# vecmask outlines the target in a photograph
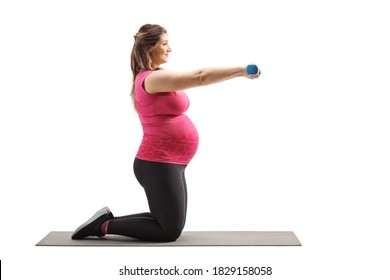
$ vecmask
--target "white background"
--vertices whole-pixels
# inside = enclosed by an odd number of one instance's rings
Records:
[[[268,279],[388,279],[389,228],[388,224],[390,152],[389,112],[390,102],[389,8],[381,1],[179,1],[69,1],[2,1],[0,5],[1,51],[0,147],[1,197],[0,257],[4,279],[125,279],[117,274],[122,266],[201,268],[210,269],[214,266],[273,266],[274,274]],[[55,230],[71,231],[106,204],[118,216],[147,210],[146,199],[133,174],[132,165],[142,134],[138,118],[131,106],[129,57],[134,35],[143,23],[158,23],[167,29],[173,51],[166,69],[181,71],[210,66],[232,66],[258,63],[263,75],[256,81],[240,78],[211,86],[188,90],[191,104],[188,114],[198,128],[201,139],[198,153],[188,167],[189,205],[186,230],[293,230],[302,243],[303,247],[95,248],[34,247],[49,232]],[[208,276],[202,279],[230,279],[226,277]]]

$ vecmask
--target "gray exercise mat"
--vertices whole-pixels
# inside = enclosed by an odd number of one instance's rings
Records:
[[[80,240],[72,240],[71,237],[72,232],[64,231],[52,231],[35,246],[126,246],[139,246],[143,247],[148,246],[301,246],[301,243],[292,231],[187,231],[183,232],[179,239],[174,242],[147,242],[121,236],[113,235],[108,235],[103,239],[96,237],[90,237]]]

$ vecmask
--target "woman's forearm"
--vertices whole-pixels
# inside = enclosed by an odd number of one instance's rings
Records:
[[[245,76],[245,67],[221,67],[215,68],[217,67],[213,68],[205,68],[195,71],[195,75],[197,76],[199,86],[203,86],[212,84],[238,77]]]

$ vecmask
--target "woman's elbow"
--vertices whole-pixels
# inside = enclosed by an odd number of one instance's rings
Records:
[[[200,70],[195,73],[195,80],[196,86],[202,86],[207,85],[206,73],[202,70]]]

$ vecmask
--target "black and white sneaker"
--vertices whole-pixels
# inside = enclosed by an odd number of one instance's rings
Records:
[[[115,217],[114,216],[111,211],[108,207],[105,207],[95,213],[90,219],[78,227],[72,234],[72,239],[82,239],[89,236],[96,236],[100,237],[104,235],[100,228],[103,222],[104,222]]]

